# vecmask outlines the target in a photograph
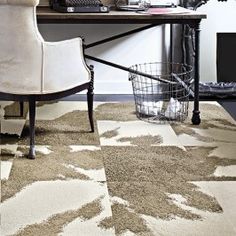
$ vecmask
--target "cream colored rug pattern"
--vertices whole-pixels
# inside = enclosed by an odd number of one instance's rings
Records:
[[[36,236],[55,235],[76,236],[123,235],[127,236],[186,235],[236,235],[236,227],[236,123],[226,112],[223,108],[216,103],[201,103],[202,122],[200,126],[192,126],[190,118],[181,124],[151,124],[138,120],[134,115],[134,103],[95,103],[96,130],[93,135],[90,131],[85,102],[55,102],[51,103],[39,103],[37,108],[36,139],[36,145],[37,157],[34,161],[26,159],[29,132],[27,115],[18,122],[14,119],[2,120],[5,134],[1,134],[1,213],[1,235]],[[16,103],[6,106],[5,111],[10,114],[18,109]],[[7,126],[11,132],[7,134]],[[14,121],[15,129],[11,126]]]

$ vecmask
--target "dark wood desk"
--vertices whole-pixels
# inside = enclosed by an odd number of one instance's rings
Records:
[[[207,15],[196,12],[178,14],[152,15],[145,14],[132,12],[118,11],[111,11],[108,13],[59,13],[54,11],[48,7],[39,6],[37,9],[37,17],[38,23],[43,24],[57,24],[61,23],[66,24],[150,24],[140,28],[130,31],[122,34],[116,35],[100,41],[85,45],[85,49],[89,48],[109,42],[113,40],[159,25],[164,24],[175,24],[188,25],[195,31],[195,35],[194,39],[195,43],[195,51],[194,74],[194,107],[192,119],[193,124],[200,124],[199,99],[199,50],[200,24],[201,20],[206,18]],[[84,56],[87,58],[111,66],[130,72],[130,69],[121,65],[120,65],[87,55]],[[172,48],[172,42],[171,44],[171,50]],[[172,61],[172,58],[169,59]]]
[[[117,24],[121,23],[126,24],[146,24],[150,23],[151,24],[163,22],[164,23],[174,23],[178,24],[185,23],[194,23],[202,19],[206,18],[206,15],[192,11],[192,13],[178,14],[155,15],[151,15],[133,12],[123,11],[111,11],[108,13],[59,13],[54,11],[48,7],[38,7],[37,11],[38,21],[40,23],[84,23],[101,24],[99,23],[108,24]]]

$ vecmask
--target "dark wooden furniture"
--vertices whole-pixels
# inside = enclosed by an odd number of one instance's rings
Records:
[[[46,6],[38,6],[37,13],[38,23],[43,24],[51,24],[49,23],[58,24],[62,23],[65,24],[149,24],[149,25],[117,35],[105,39],[100,41],[85,45],[85,48],[89,48],[132,34],[158,25],[165,24],[179,24],[183,25],[188,24],[195,32],[195,53],[194,88],[194,107],[192,119],[193,124],[199,125],[201,121],[200,119],[199,104],[199,49],[200,23],[202,19],[206,18],[206,15],[193,11],[190,13],[176,14],[154,15],[142,14],[133,12],[117,11],[110,11],[110,13],[58,13]],[[111,66],[130,72],[129,68],[107,61],[87,55],[84,56],[87,58]],[[172,48],[172,42],[171,44],[171,50]]]
[[[206,15],[193,11],[191,13],[177,14],[155,15],[151,15],[133,12],[123,11],[111,11],[108,13],[62,13],[56,12],[48,7],[40,6],[37,9],[38,23],[56,23],[54,24],[61,23],[81,23],[101,24],[99,23],[106,24],[114,24],[118,23],[129,24],[162,24],[167,23],[172,24],[176,23],[177,24],[195,24],[205,18],[206,18]]]

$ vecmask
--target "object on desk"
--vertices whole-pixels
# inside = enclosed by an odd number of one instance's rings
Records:
[[[102,4],[100,0],[51,0],[50,3],[51,8],[55,10],[56,11],[64,13],[100,13],[98,12],[104,13],[108,13],[109,11],[109,7]]]
[[[150,0],[148,0],[128,1],[128,6],[127,4],[123,4],[122,5],[121,0],[116,0],[115,3],[116,1],[116,6],[117,10],[130,11],[146,11],[150,6]]]
[[[150,7],[161,8],[172,7],[176,7],[176,6],[173,2],[162,0],[148,0],[148,3]],[[143,0],[128,0],[128,5],[140,5],[142,1]]]
[[[169,1],[161,0],[150,0],[150,7],[157,8],[163,8],[176,7],[176,5],[172,2],[168,0]]]
[[[120,4],[120,0],[117,0],[116,3],[116,8],[117,10],[128,11],[146,11],[150,6],[150,0],[140,0],[136,2],[133,2],[136,4]]]
[[[117,6],[117,10],[126,11],[144,11],[147,9],[145,8],[141,6],[141,7],[138,5],[120,5],[122,6]]]
[[[144,13],[153,15],[170,14],[182,14],[191,13],[194,11],[191,11],[191,10],[180,7],[168,7],[170,8],[166,7],[162,8],[158,7],[159,8],[150,8],[145,12]]]

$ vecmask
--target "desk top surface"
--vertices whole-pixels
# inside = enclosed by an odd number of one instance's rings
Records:
[[[39,23],[93,23],[91,24],[102,23],[106,24],[115,23],[173,23],[182,23],[190,21],[199,21],[202,19],[206,18],[206,15],[198,12],[193,11],[179,14],[172,13],[164,14],[154,14],[156,15],[138,13],[134,12],[124,11],[111,11],[108,13],[60,13],[53,10],[48,7],[37,7],[37,16]]]

